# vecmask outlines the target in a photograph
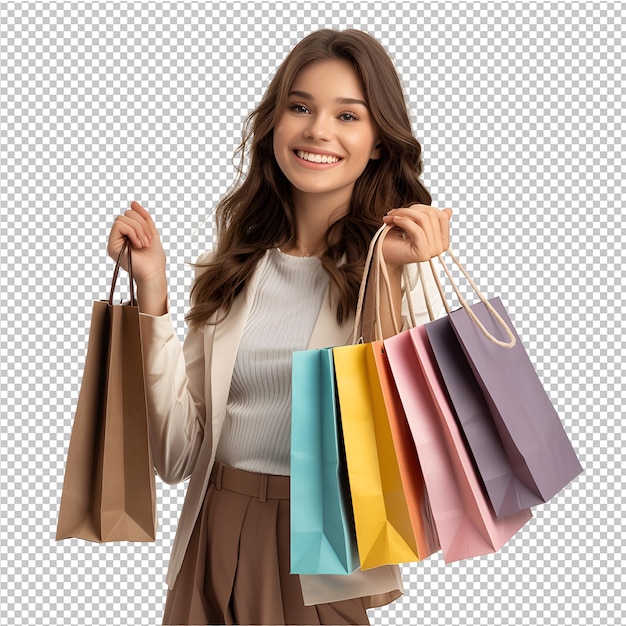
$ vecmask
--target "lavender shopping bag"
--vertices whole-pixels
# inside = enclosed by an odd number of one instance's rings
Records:
[[[509,459],[480,386],[457,338],[449,317],[445,316],[425,324],[427,336],[444,384],[467,444],[475,463],[486,493],[497,517],[504,517],[543,502],[531,473],[517,455]],[[505,431],[502,436],[509,437]]]
[[[582,468],[558,416],[499,298],[493,298],[488,301],[515,336],[513,347],[504,347],[488,339],[471,317],[465,307],[449,313],[450,323],[484,396],[507,457],[515,475],[522,482],[544,502],[553,497],[581,472]],[[502,329],[493,313],[483,301],[471,307],[472,311],[489,334],[497,338],[502,336]]]
[[[582,469],[558,416],[499,298],[487,300],[449,249],[449,255],[480,298],[480,302],[471,306],[466,302],[441,256],[439,260],[462,306],[451,312],[432,262],[431,267],[448,315],[443,321],[430,322],[427,331],[430,344],[437,357],[439,367],[466,439],[493,505],[500,517],[535,503],[546,502],[578,475]],[[488,413],[493,426],[489,426]]]

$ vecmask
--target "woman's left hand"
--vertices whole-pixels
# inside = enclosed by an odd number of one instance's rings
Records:
[[[449,226],[452,210],[448,208],[442,209],[426,205],[415,204],[408,207],[391,210],[383,219],[384,223],[393,227],[383,242],[383,256],[388,265],[397,267],[410,263],[427,261],[436,256],[441,254],[449,248],[450,244]]]

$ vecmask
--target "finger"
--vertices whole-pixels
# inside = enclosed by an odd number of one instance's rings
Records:
[[[117,246],[121,248],[123,238],[128,238],[132,246],[136,248],[141,248],[149,246],[149,241],[142,225],[138,220],[124,214],[116,218],[111,233],[111,239],[112,243],[116,241]]]
[[[421,211],[422,214],[428,216],[431,230],[428,232],[431,249],[431,254],[435,255],[449,248],[449,220],[452,212],[451,209],[439,209],[435,207],[425,206]]]
[[[420,251],[432,255],[432,250],[437,248],[440,244],[440,234],[439,236],[440,227],[436,215],[437,210],[430,207],[420,207],[419,210],[413,212],[407,217],[412,221],[423,231],[426,241],[425,245],[421,247]]]
[[[453,209],[439,209],[429,205],[415,204],[408,207],[390,210],[383,222],[404,230],[411,238],[416,247],[418,256],[431,258],[450,248],[450,229],[449,224]]]
[[[438,215],[440,227],[441,237],[444,248],[444,250],[448,250],[450,246],[450,221],[452,214],[452,209],[443,209]]]
[[[115,259],[119,254],[126,241],[128,241],[133,248],[140,249],[144,247],[143,241],[138,237],[134,229],[130,226],[121,222],[121,220],[116,219],[116,220],[110,234],[107,249],[111,257]]]
[[[149,234],[150,238],[159,233],[150,214],[140,203],[136,201],[132,201],[130,206],[132,210],[136,212],[145,220],[148,225],[149,229]]]
[[[439,231],[439,225],[435,217],[439,210],[429,205],[413,204],[412,206],[396,209],[389,212],[390,215],[407,217],[416,221],[421,225],[428,228],[429,232],[436,226],[436,230]],[[424,219],[428,219],[430,223],[430,228],[427,227]]]
[[[149,215],[144,208],[143,212],[143,216],[140,212],[133,209],[129,209],[124,214],[124,216],[135,221],[140,225],[145,243],[149,244],[153,236],[154,225]]]
[[[405,242],[417,251],[417,257],[413,260],[420,261],[431,259],[429,240],[428,234],[425,230],[415,219],[406,216],[398,215],[393,218],[393,224],[406,233],[410,241]],[[430,228],[428,219],[424,220],[427,229]],[[419,219],[423,219],[422,215]]]
[[[422,212],[431,208],[429,205],[414,204],[407,207],[398,208],[390,210],[386,215],[395,216],[395,215],[410,216]]]
[[[113,260],[117,260],[124,245],[128,240],[132,247],[133,243],[131,237],[123,232],[125,228],[120,228],[120,224],[116,220],[110,232],[107,247],[107,252]],[[124,267],[124,262],[122,266]]]
[[[441,233],[441,227],[439,218],[440,210],[431,206],[425,213],[428,217],[430,229],[430,236],[429,240],[430,246],[430,253],[433,254],[438,253],[443,244]]]

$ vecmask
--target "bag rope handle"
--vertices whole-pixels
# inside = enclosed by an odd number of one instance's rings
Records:
[[[394,332],[399,333],[391,289],[391,284],[386,265],[382,256],[382,244],[391,227],[384,224],[374,235],[369,247],[359,293],[352,344],[363,339],[359,335],[359,330],[362,330],[362,319],[365,293],[372,263],[374,265],[375,287],[375,339],[383,339],[380,311],[380,285],[381,275],[388,299]],[[506,333],[508,341],[500,340],[487,330],[468,304],[441,255],[437,257],[461,305],[486,338],[501,347],[512,348],[517,340],[511,329],[494,307],[482,293],[449,247],[447,252],[479,298]],[[409,313],[409,327],[415,327],[416,323],[412,300],[408,292],[409,278],[406,264],[403,270],[403,297],[406,297]],[[451,314],[451,310],[432,259],[429,259],[429,265],[447,314]],[[425,282],[421,263],[417,262],[418,272],[430,320],[435,318]]]
[[[442,266],[447,277],[455,292],[461,306],[467,313],[486,338],[492,342],[502,347],[511,348],[515,346],[517,340],[511,329],[497,311],[479,289],[474,282],[467,271],[461,264],[453,253],[450,247],[447,252],[455,264],[466,278],[473,290],[495,319],[504,330],[508,337],[509,341],[500,340],[489,332],[475,314],[461,293],[459,288],[451,274],[450,270],[440,254],[436,256]],[[440,294],[447,313],[450,314],[451,310],[446,298],[432,259],[429,262],[434,279]],[[428,302],[428,296],[424,288],[425,296]]]
[[[401,331],[397,324],[397,319],[394,307],[390,281],[386,265],[382,256],[382,245],[385,238],[392,227],[384,224],[373,236],[368,250],[359,292],[352,342],[354,344],[362,340],[362,321],[366,288],[370,275],[373,271],[375,291],[374,296],[374,322],[375,340],[381,340],[383,336],[380,309],[380,292],[381,276],[387,295],[395,335]],[[410,282],[406,265],[403,270],[402,298],[406,296],[411,327],[416,325],[413,304],[408,294],[407,286]]]
[[[112,307],[115,288],[124,252],[127,251],[128,255],[128,270],[129,278],[130,300],[130,306],[137,306],[134,287],[132,264],[132,257],[131,252],[132,246],[127,238],[126,238],[121,248],[117,259],[112,281],[108,303]]]
[[[375,334],[376,340],[383,340],[382,319],[380,301],[380,296],[381,274],[383,284],[384,284],[390,311],[391,318],[394,334],[398,334],[401,330],[398,326],[397,321],[397,317],[394,305],[390,279],[382,252],[383,242],[392,227],[387,227],[382,230],[374,252],[375,274]],[[403,283],[407,277],[406,266],[403,269]],[[402,297],[407,292],[403,285],[402,292]],[[409,304],[412,312],[412,304]]]
[[[369,246],[366,258],[358,296],[352,340],[352,344],[356,344],[363,338],[359,336],[362,327],[362,319],[365,295],[368,280],[375,248],[376,244],[384,229],[384,225],[374,234]]]

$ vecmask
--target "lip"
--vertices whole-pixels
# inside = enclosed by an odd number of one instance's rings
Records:
[[[328,169],[339,165],[344,158],[339,155],[331,152],[321,151],[303,147],[299,147],[291,150],[292,157],[299,166],[311,169]],[[317,155],[334,157],[338,159],[338,161],[331,163],[321,163],[313,162],[300,158],[297,154],[298,151],[306,152]]]

